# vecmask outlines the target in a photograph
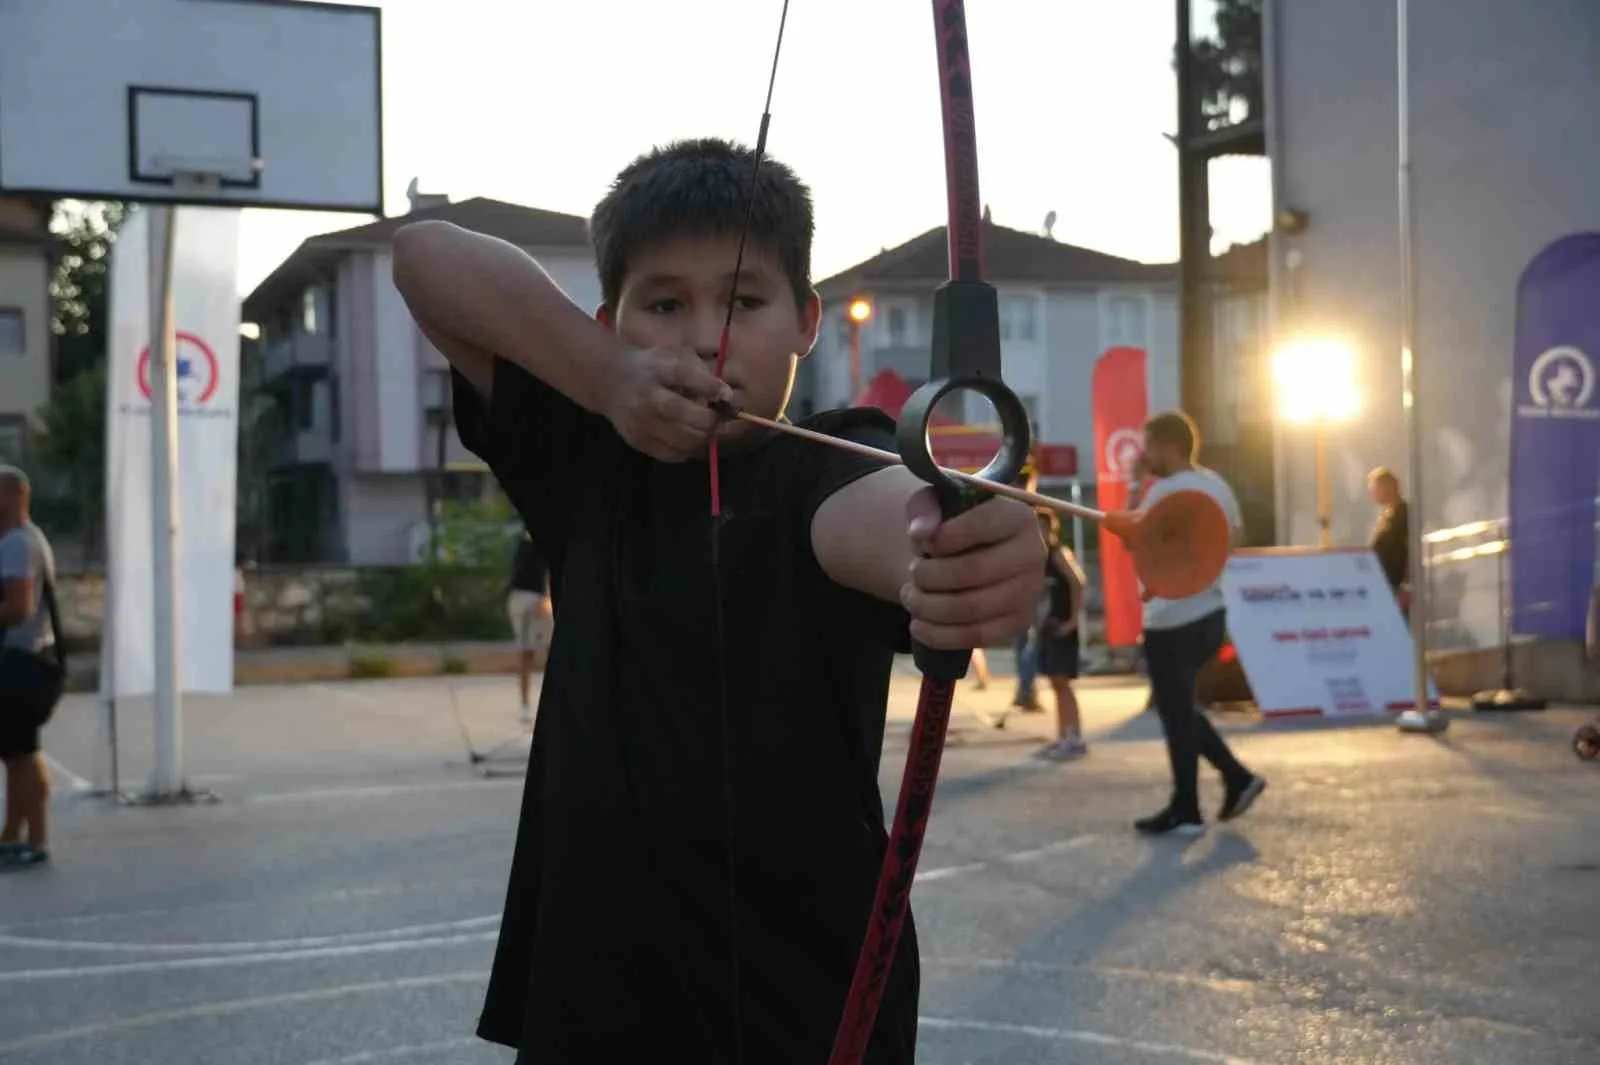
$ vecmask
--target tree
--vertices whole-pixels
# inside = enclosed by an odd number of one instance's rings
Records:
[[[1213,131],[1263,117],[1262,0],[1213,0],[1214,23],[1211,27],[1193,26],[1192,61],[1193,90],[1204,128]]]
[[[104,514],[106,369],[109,329],[109,258],[116,236],[128,213],[123,203],[63,200],[55,202],[50,227],[61,245],[51,278],[52,315],[51,326],[56,342],[55,383],[50,400],[40,412],[42,431],[37,448],[42,477],[35,504],[43,520],[64,535],[81,535],[85,560],[97,557]]]
[[[127,213],[126,203],[64,200],[56,202],[50,227],[64,247],[56,263],[50,289],[53,302],[52,331],[56,337],[56,383],[63,384],[105,360],[108,346],[109,318],[109,253]]]
[[[53,529],[81,535],[85,559],[97,557],[105,500],[106,431],[105,414],[107,378],[104,357],[57,386],[42,413],[43,432],[37,446],[45,477],[36,502],[42,520]]]

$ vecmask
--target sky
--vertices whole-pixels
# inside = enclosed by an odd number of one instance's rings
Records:
[[[727,136],[754,143],[783,0],[386,0],[383,9],[385,211],[403,215],[409,181],[458,201],[480,195],[586,217],[615,173],[643,150],[683,136]],[[981,0],[967,5],[982,195],[996,223],[1035,232],[1056,211],[1055,239],[1144,261],[1174,260],[1178,253],[1177,153],[1165,136],[1177,128],[1171,0]],[[817,227],[812,269],[818,281],[946,221],[945,184],[933,24],[928,0],[794,0],[790,7],[772,107],[767,153],[795,168],[814,191]],[[239,290],[246,294],[309,235],[363,224],[370,216],[246,210],[242,225]],[[1255,238],[1268,222],[1265,164],[1252,160],[1216,164],[1211,195],[1216,247]],[[368,165],[354,152],[346,165]]]

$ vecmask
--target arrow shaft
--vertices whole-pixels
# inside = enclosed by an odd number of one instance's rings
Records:
[[[1097,522],[1103,521],[1106,515],[1101,511],[1016,487],[1012,485],[989,481],[974,474],[941,467],[947,475],[996,495],[1004,496],[1030,505]],[[896,465],[904,465],[900,454],[810,430],[785,422],[778,421],[741,411],[732,416],[740,420],[786,434]]]

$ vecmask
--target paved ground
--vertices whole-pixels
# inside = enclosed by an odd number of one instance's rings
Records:
[[[1241,718],[1226,723],[1244,756],[1273,781],[1249,819],[1197,842],[1138,840],[1127,825],[1164,796],[1164,756],[1140,687],[1098,680],[1084,685],[1093,754],[1082,764],[1048,765],[1029,758],[1046,720],[1027,714],[994,733],[963,714],[952,738],[915,900],[926,952],[921,1063],[1123,1065],[1196,1062],[1272,1065],[1589,1065],[1600,1058],[1600,846],[1595,831],[1600,768],[1577,762],[1567,745],[1578,710],[1512,717],[1463,716],[1443,739],[1403,736],[1388,728],[1267,727]],[[187,762],[193,780],[221,795],[216,805],[137,809],[64,793],[58,806],[55,868],[0,877],[0,1061],[13,1065],[320,1065],[508,1063],[510,1055],[470,1039],[495,929],[520,786],[514,740],[499,777],[485,778],[468,765],[450,694],[479,751],[517,734],[505,678],[460,678],[246,689],[227,699],[189,701]],[[80,777],[92,773],[90,702],[67,704],[46,737],[54,757]],[[136,792],[149,766],[142,707],[124,713],[122,780]],[[898,681],[885,789],[898,778],[915,679]],[[964,710],[1006,699],[998,688],[962,696]]]

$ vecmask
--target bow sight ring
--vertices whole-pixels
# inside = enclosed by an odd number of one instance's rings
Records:
[[[1026,465],[1031,449],[1031,430],[1028,414],[1019,397],[1001,381],[987,377],[971,376],[928,382],[917,389],[905,402],[898,420],[896,436],[898,450],[905,465],[920,478],[934,486],[946,516],[971,508],[988,496],[981,490],[949,476],[935,461],[929,434],[934,413],[943,398],[955,392],[973,392],[987,399],[994,407],[999,423],[1001,441],[998,453],[977,475],[984,480],[1008,485],[1014,483]]]

